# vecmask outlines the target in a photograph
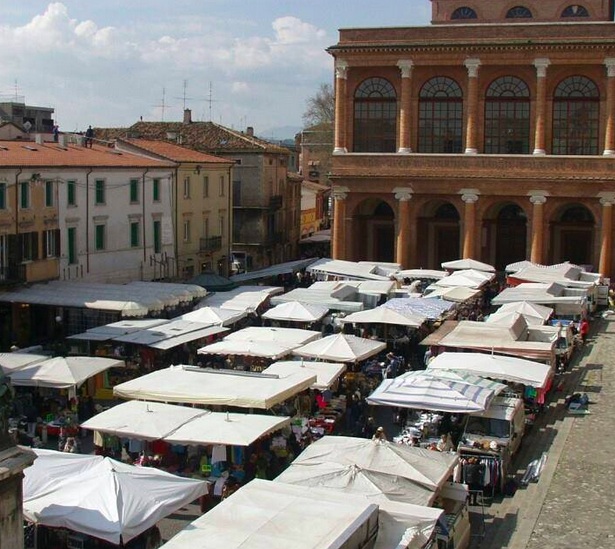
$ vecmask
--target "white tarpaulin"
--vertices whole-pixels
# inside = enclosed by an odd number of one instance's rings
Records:
[[[197,354],[204,354],[231,355],[262,357],[275,360],[289,355],[300,344],[284,344],[265,341],[222,340],[198,349]]]
[[[180,427],[185,423],[199,416],[210,413],[206,410],[155,402],[148,402],[135,400],[121,403],[98,414],[81,424],[82,428],[113,434],[122,438],[134,438],[144,440],[155,440],[162,439]]]
[[[379,306],[374,309],[371,309],[353,313],[341,319],[342,323],[367,323],[397,325],[418,328],[425,322],[426,317],[410,313],[403,313],[383,306]]]
[[[429,362],[428,371],[436,372],[441,369],[465,372],[476,375],[509,381],[544,389],[552,373],[551,367],[545,364],[509,356],[494,355],[483,353],[460,353],[446,352],[438,355]]]
[[[537,304],[525,301],[519,301],[504,304],[493,314],[500,314],[506,312],[513,312],[521,314],[527,317],[529,316],[541,318],[544,321],[548,320],[554,311],[552,308]]]
[[[386,348],[386,344],[382,342],[341,333],[339,334],[334,334],[310,343],[293,351],[296,355],[304,357],[336,362],[350,362],[361,361],[382,351]]]
[[[311,388],[320,390],[324,390],[331,387],[346,370],[346,365],[339,363],[319,362],[296,360],[294,361],[284,361],[276,362],[264,370],[263,373],[270,374],[285,374],[295,371],[307,371],[316,375],[316,381]]]
[[[534,316],[528,316],[520,313],[509,311],[498,312],[499,311],[488,316],[484,321],[489,324],[509,327],[514,325],[521,316],[528,326],[540,326],[545,324],[545,322],[542,318]]]
[[[211,370],[182,365],[178,365],[149,373],[136,379],[119,384],[113,388],[114,396],[127,399],[151,400],[167,402],[234,406],[238,407],[267,409],[310,387],[316,380],[316,376],[309,372],[296,372],[283,376],[274,376],[230,370]]]
[[[20,352],[13,352],[9,353],[0,353],[0,368],[5,375],[6,375],[23,368],[29,365],[49,359],[50,357],[46,355],[35,354]]]
[[[485,410],[495,395],[494,391],[484,387],[439,376],[435,373],[428,371],[412,371],[395,378],[383,380],[379,387],[367,398],[367,402],[371,404],[456,413],[466,413]]]
[[[160,350],[166,350],[174,348],[185,343],[191,342],[228,332],[229,328],[218,326],[207,326],[207,327],[189,331],[148,344],[149,347]]]
[[[223,341],[247,341],[270,342],[286,345],[292,345],[299,346],[321,338],[321,332],[317,331],[294,328],[270,327],[253,327],[255,326],[242,329],[227,335]]]
[[[110,368],[126,366],[124,361],[110,358],[78,356],[70,357],[55,357],[29,365],[10,374],[11,383],[16,386],[31,386],[63,389],[79,386],[89,378]]]
[[[290,417],[282,416],[271,416],[259,414],[247,414],[212,412],[198,417],[184,424],[168,435],[164,437],[165,441],[172,444],[191,445],[199,445],[220,444],[234,446],[248,446],[261,437],[278,430],[290,424]]]
[[[204,324],[213,325],[228,326],[246,317],[247,313],[244,311],[237,311],[229,309],[224,309],[217,307],[202,307],[188,313],[183,314],[178,318],[192,322],[198,322]]]
[[[440,298],[443,300],[451,302],[462,303],[475,298],[481,294],[481,290],[463,287],[452,287],[448,288],[437,288],[425,296],[425,298]]]
[[[283,321],[298,322],[314,322],[319,320],[326,315],[329,310],[326,306],[315,304],[308,304],[295,301],[282,303],[267,311],[261,316],[264,318]]]
[[[164,545],[164,549],[291,549],[347,549],[366,546],[371,536],[375,535],[377,528],[378,507],[360,499],[351,499],[343,495],[321,490],[313,492],[304,488],[258,479],[254,479],[177,534]],[[356,545],[347,544],[351,538],[355,540]],[[357,539],[358,534],[363,534],[363,539]]]
[[[416,315],[433,320],[437,320],[450,311],[454,306],[452,302],[436,299],[421,298],[413,297],[407,298],[393,298],[384,303],[382,307],[394,310],[404,314]]]
[[[194,322],[181,319],[175,319],[166,323],[150,328],[115,337],[112,339],[115,341],[151,346],[154,344],[164,341],[193,332],[208,330],[214,333],[225,330],[218,327],[212,327],[211,325]],[[207,335],[199,337],[206,337]]]
[[[488,264],[469,258],[466,259],[462,259],[449,261],[441,263],[441,267],[445,269],[452,270],[462,270],[471,269],[479,271],[494,273],[496,268]]]
[[[32,466],[25,469],[23,484],[23,504],[24,518],[33,523],[50,527],[66,528],[116,544],[125,543],[146,530],[171,513],[208,492],[207,482],[178,477],[154,468],[128,465],[105,457],[65,453],[48,450],[34,449],[38,457]]]
[[[135,319],[131,320],[125,320],[89,329],[85,332],[69,336],[68,339],[72,339],[98,341],[106,341],[124,335],[142,330],[153,328],[169,322],[167,319]]]
[[[283,292],[283,288],[279,287],[255,286],[241,286],[230,291],[224,292],[217,292],[200,301],[198,308],[207,307],[215,307],[248,313],[256,311],[259,307],[273,295]]]

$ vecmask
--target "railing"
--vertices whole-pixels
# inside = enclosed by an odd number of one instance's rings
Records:
[[[220,250],[222,247],[222,236],[214,236],[212,237],[206,237],[200,239],[200,246],[199,248],[200,252],[212,252]]]

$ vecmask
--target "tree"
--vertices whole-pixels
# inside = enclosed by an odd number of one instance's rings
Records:
[[[332,84],[322,83],[314,96],[308,98],[306,108],[303,117],[304,122],[307,127],[326,125],[333,127],[335,113],[334,100],[334,93]]]

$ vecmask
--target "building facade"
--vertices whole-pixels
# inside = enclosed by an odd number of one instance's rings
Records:
[[[489,0],[432,0],[432,26],[340,30],[339,42],[327,50],[335,59],[335,138],[331,177],[334,199],[333,256],[338,259],[396,261],[407,267],[439,268],[441,262],[462,257],[478,259],[502,268],[509,263],[527,258],[538,263],[556,263],[566,260],[589,266],[609,277],[613,272],[613,204],[615,200],[615,27],[612,1],[590,0],[575,4],[557,1],[493,2]]]

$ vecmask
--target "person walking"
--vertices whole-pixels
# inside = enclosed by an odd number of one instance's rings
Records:
[[[86,131],[85,134],[86,139],[85,142],[86,147],[92,148],[94,135],[94,132],[91,125],[90,125]]]

